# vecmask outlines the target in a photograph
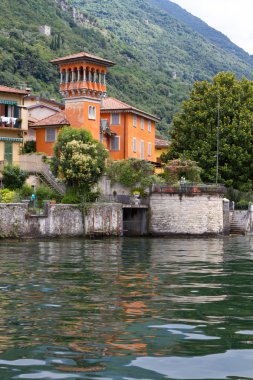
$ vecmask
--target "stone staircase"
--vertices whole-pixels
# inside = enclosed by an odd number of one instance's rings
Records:
[[[57,180],[52,173],[49,167],[49,165],[45,164],[42,160],[42,156],[38,155],[21,155],[19,165],[22,170],[30,174],[36,175],[45,184],[61,195],[64,195],[65,191],[65,185]]]
[[[251,219],[250,211],[246,210],[241,211],[237,210],[234,210],[232,214],[232,219],[230,225],[230,234],[243,235],[250,231],[250,227]]]

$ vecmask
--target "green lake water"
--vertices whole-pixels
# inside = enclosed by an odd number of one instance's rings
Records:
[[[0,241],[0,380],[21,379],[93,379],[115,380],[188,379],[253,379],[253,237],[229,237],[213,239],[147,239],[141,238],[101,240],[10,241]]]

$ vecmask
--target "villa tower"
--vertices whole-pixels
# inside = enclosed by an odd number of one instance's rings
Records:
[[[65,101],[65,115],[71,126],[78,129],[85,129],[89,130],[95,139],[100,140],[100,111],[101,101],[106,95],[106,78],[107,68],[112,66],[115,64],[108,60],[83,52],[80,53],[52,60],[51,63],[59,65],[60,71],[60,92]]]

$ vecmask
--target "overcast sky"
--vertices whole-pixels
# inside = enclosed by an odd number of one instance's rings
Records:
[[[250,54],[253,54],[253,0],[170,0],[176,3],[189,12],[205,21],[209,25],[220,31],[227,36],[236,44],[241,47]]]

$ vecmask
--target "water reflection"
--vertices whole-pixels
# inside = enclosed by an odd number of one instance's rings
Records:
[[[195,378],[181,372],[186,365],[193,368],[198,361],[209,368],[206,362],[217,364],[220,360],[224,360],[225,366],[224,372],[213,372],[212,378],[223,378],[225,372],[229,376],[251,376],[247,359],[253,348],[252,325],[253,321],[252,290],[252,238],[198,239],[142,239],[74,240],[11,242],[1,242],[0,247],[0,360],[0,378],[61,379],[94,378],[95,373],[99,378],[118,378],[158,379],[168,376],[172,378]],[[240,368],[236,365],[226,370],[230,357],[236,352],[241,357],[246,369],[238,375]],[[176,373],[169,371],[174,362],[183,369]],[[162,359],[164,364],[162,372],[156,371]],[[212,373],[208,370],[207,375],[200,371],[201,379]]]

